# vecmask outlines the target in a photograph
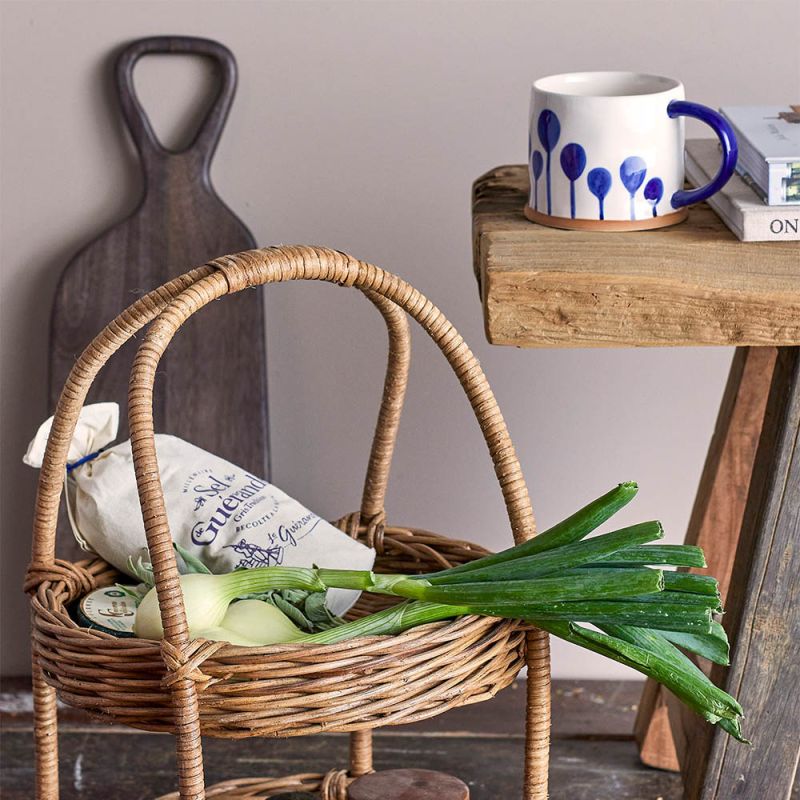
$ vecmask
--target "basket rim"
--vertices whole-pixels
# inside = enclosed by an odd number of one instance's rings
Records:
[[[283,738],[333,731],[350,733],[425,719],[454,707],[489,699],[512,683],[524,663],[524,643],[529,625],[521,620],[462,614],[455,618],[423,624],[397,634],[358,637],[330,644],[290,643],[245,647],[201,639],[190,640],[187,660],[176,667],[192,669],[192,679],[197,685],[203,735],[232,739],[265,736]],[[81,626],[69,613],[68,606],[86,590],[87,576],[94,585],[111,585],[118,572],[99,557],[88,561],[61,563],[58,575],[41,581],[32,595],[33,646],[44,683],[67,705],[136,729],[176,734],[168,700],[175,673],[166,641],[117,636]],[[399,561],[437,563],[429,553],[432,537],[450,545],[454,540],[428,532],[418,558],[399,550]],[[457,652],[459,669],[444,676],[441,665],[450,662]],[[467,542],[461,556],[476,557],[480,554]],[[268,711],[253,705],[256,699],[273,700]],[[276,709],[281,709],[281,725],[276,725]],[[144,702],[147,711],[137,711]],[[391,550],[391,528],[387,537]]]
[[[106,647],[122,650],[159,650],[163,641],[130,636],[122,637],[80,625],[69,613],[67,606],[86,594],[84,590],[87,573],[91,578],[92,589],[112,585],[107,576],[125,574],[95,553],[94,556],[80,561],[58,560],[61,570],[72,573],[76,579],[69,582],[63,574],[43,579],[31,593],[32,614],[46,626],[52,625],[74,632],[70,635],[102,643]],[[356,637],[335,643],[307,644],[299,641],[256,646],[241,646],[226,642],[217,649],[212,660],[245,656],[249,657],[322,653],[333,654],[339,651],[346,651],[352,654],[354,650],[384,643],[388,640],[410,642],[431,632],[453,627],[454,631],[481,621],[487,630],[498,625],[509,625],[509,635],[515,629],[530,629],[530,625],[526,621],[466,614],[449,619],[421,624],[400,633]],[[392,534],[405,533],[413,537],[420,534],[440,540],[451,546],[461,547],[476,559],[491,552],[485,547],[463,539],[456,539],[425,529],[409,526],[385,525],[384,539],[392,540]],[[210,642],[202,637],[194,637],[193,642]]]

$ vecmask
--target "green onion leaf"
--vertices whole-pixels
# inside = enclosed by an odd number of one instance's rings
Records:
[[[664,586],[660,571],[643,568],[639,569],[589,570],[574,570],[567,574],[529,580],[513,580],[489,583],[462,583],[450,585],[427,585],[422,581],[410,581],[412,591],[401,583],[393,584],[393,593],[433,602],[464,606],[487,605],[498,608],[505,604],[539,604],[571,600],[587,600],[603,598],[615,598],[661,592]]]
[[[660,594],[648,594],[632,598],[639,602],[655,604],[664,603],[673,606],[685,605],[695,607],[707,609],[714,613],[722,613],[721,602],[719,596],[703,595],[666,590]]]
[[[609,559],[609,565],[613,561],[613,565],[665,565],[681,567],[707,567],[702,548],[692,545],[675,545],[663,544],[661,545],[645,545],[632,547],[616,553],[613,559]]]
[[[490,565],[509,561],[524,556],[528,556],[583,539],[631,501],[638,491],[636,482],[626,482],[619,485],[566,519],[544,532],[514,547],[444,571],[451,575],[467,572]],[[439,576],[442,572],[433,574]]]
[[[538,626],[552,634],[629,666],[661,683],[693,710],[709,722],[718,724],[740,741],[744,741],[739,725],[742,709],[735,699],[714,685],[696,666],[665,639],[655,632],[629,626],[602,625],[603,632],[599,632],[571,623],[547,623]]]
[[[510,561],[479,567],[467,572],[453,574],[449,572],[418,576],[434,585],[452,585],[465,582],[500,581],[535,578],[577,567],[602,559],[632,544],[660,539],[663,535],[663,528],[658,521],[642,523],[588,539],[549,550],[534,555],[520,557]]]
[[[670,571],[663,571],[665,589],[690,593],[719,596],[719,584],[717,580],[710,576],[693,574],[693,573]]]
[[[661,603],[640,602],[641,597],[629,600],[603,600],[580,602],[553,603],[540,607],[530,606],[516,609],[517,613],[513,614],[510,608],[488,606],[471,608],[473,613],[483,613],[499,616],[517,616],[530,622],[538,627],[545,627],[541,622],[555,620],[560,620],[590,623],[599,626],[609,624],[630,625],[689,633],[708,633],[712,623],[711,610],[702,607]]]
[[[668,641],[686,651],[694,653],[717,664],[729,665],[729,645],[726,633],[718,622],[712,621],[711,630],[707,633],[698,634],[672,631],[657,631]]]

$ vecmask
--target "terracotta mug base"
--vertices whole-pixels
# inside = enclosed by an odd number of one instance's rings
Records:
[[[531,221],[549,227],[572,230],[578,230],[616,232],[650,230],[675,225],[685,220],[688,216],[688,208],[683,208],[666,215],[631,221],[617,220],[576,219],[547,215],[533,209],[526,205],[524,211],[526,218]]]

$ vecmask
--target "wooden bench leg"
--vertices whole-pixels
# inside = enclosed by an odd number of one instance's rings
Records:
[[[739,537],[777,351],[773,348],[738,348],[735,353],[697,493],[686,536],[686,543],[701,545],[705,550],[708,568],[690,571],[711,574],[719,578],[722,598],[726,598]],[[648,679],[639,706],[635,729],[641,760],[649,766],[676,771],[680,768],[669,722],[665,693],[655,681]]]
[[[778,353],[732,575],[726,614],[722,620],[732,643],[730,668],[713,666],[710,679],[741,699],[746,708],[745,732],[753,741],[753,747],[741,746],[717,728],[703,724],[668,697],[669,711],[688,800],[725,800],[729,798],[787,800],[791,795],[800,748],[800,545],[800,348],[781,348]]]

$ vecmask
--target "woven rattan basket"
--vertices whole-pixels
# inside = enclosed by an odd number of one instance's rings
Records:
[[[529,800],[546,798],[549,736],[549,658],[547,636],[514,621],[469,617],[422,626],[396,636],[362,638],[324,647],[293,644],[249,648],[189,638],[156,458],[153,424],[153,386],[160,358],[180,325],[208,303],[251,286],[295,280],[321,280],[361,290],[382,314],[389,331],[389,362],[360,510],[339,520],[341,529],[377,548],[376,570],[424,572],[471,560],[486,552],[481,548],[418,529],[385,526],[383,508],[390,463],[406,386],[410,353],[406,313],[414,318],[441,349],[466,391],[492,456],[516,543],[534,534],[534,521],[527,490],[506,426],[476,358],[440,310],[399,277],[338,252],[312,247],[278,247],[226,256],[193,270],[139,299],[104,329],[79,357],[60,396],[40,476],[35,512],[32,559],[25,585],[32,601],[34,689],[38,799],[56,800],[58,794],[56,698],[109,720],[147,730],[174,733],[178,761],[178,798],[262,798],[287,790],[319,791],[322,800],[346,800],[349,781],[372,770],[371,728],[420,720],[459,705],[485,700],[510,684],[525,662],[528,667],[524,797]],[[68,450],[82,405],[96,374],[121,345],[149,323],[130,373],[129,420],[138,487],[165,632],[164,641],[123,639],[77,626],[66,607],[88,590],[114,582],[117,573],[101,559],[72,563],[55,558],[56,525]],[[246,778],[204,788],[201,734],[234,739],[253,736],[291,737],[324,731],[352,732],[349,769],[273,778]],[[383,606],[387,599],[365,594],[351,613],[363,615]]]

